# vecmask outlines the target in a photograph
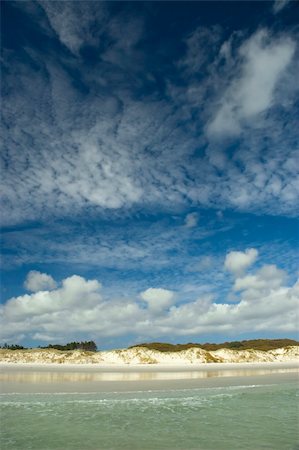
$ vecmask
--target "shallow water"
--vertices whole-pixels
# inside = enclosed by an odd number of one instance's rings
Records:
[[[153,370],[132,370],[128,371],[120,370],[95,370],[97,371],[73,369],[72,371],[60,370],[50,370],[49,367],[41,369],[35,370],[31,367],[28,371],[23,366],[22,369],[6,368],[0,374],[0,382],[9,382],[37,384],[40,383],[78,383],[112,381],[119,381],[123,382],[130,381],[145,381],[168,380],[193,380],[213,378],[234,377],[244,377],[266,375],[277,374],[298,373],[298,367],[252,368],[217,369],[185,370],[179,371],[175,369]]]
[[[257,450],[261,449],[278,450],[299,450],[298,419],[298,385],[294,382],[287,383],[188,389],[172,389],[144,391],[83,393],[11,393],[1,394],[1,450],[25,450],[29,449],[46,450],[95,449],[152,450],[190,450],[195,449],[210,450]]]

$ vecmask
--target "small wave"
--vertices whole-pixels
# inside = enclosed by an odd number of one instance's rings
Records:
[[[174,392],[178,393],[183,392],[188,392],[192,391],[197,392],[224,390],[233,390],[248,389],[264,387],[269,387],[276,386],[276,384],[253,384],[251,385],[223,386],[215,387],[188,388],[172,389],[159,389],[137,390],[115,391],[89,391],[81,392],[83,391],[49,392],[46,391],[42,392],[14,392],[0,393],[0,397],[6,396],[21,395],[31,396],[40,395],[56,396],[75,395],[105,395],[110,394],[118,395],[135,394],[133,393],[142,394],[161,393]]]

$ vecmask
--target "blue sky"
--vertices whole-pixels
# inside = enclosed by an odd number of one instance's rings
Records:
[[[298,2],[281,0],[273,2],[124,2],[68,1],[2,2],[2,127],[5,138],[1,153],[2,201],[1,342],[16,342],[34,346],[77,339],[94,339],[100,348],[122,347],[144,341],[195,342],[218,341],[262,337],[297,337],[298,319],[298,80]]]

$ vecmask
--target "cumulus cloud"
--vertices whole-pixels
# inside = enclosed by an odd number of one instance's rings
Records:
[[[101,285],[97,280],[86,280],[78,275],[74,275],[63,280],[62,287],[51,291],[45,290],[41,290],[30,295],[26,295],[10,299],[5,306],[5,311],[8,317],[35,317],[50,313],[62,312],[73,308],[81,310],[87,309],[92,306],[100,302],[101,298],[99,292]]]
[[[149,288],[139,295],[148,305],[149,310],[155,313],[160,313],[164,310],[168,308],[173,304],[175,296],[173,292],[169,290],[160,288]]]
[[[239,57],[242,62],[239,75],[235,76],[223,96],[220,100],[218,109],[208,126],[208,133],[210,137],[228,135],[237,135],[241,132],[242,128],[255,120],[259,114],[264,112],[273,106],[277,100],[275,97],[275,90],[282,75],[284,74],[294,55],[296,47],[294,40],[285,36],[273,38],[267,29],[261,29],[250,37],[247,41],[243,43],[239,50]]]
[[[184,225],[185,223],[185,227],[190,228],[196,227],[198,223],[199,217],[198,213],[194,212],[186,215]]]
[[[258,252],[255,248],[245,249],[245,252],[237,251],[232,251],[227,254],[225,260],[224,265],[225,269],[236,275],[242,274],[245,270],[255,262],[258,256]]]
[[[263,292],[264,294],[280,288],[285,280],[286,276],[285,272],[274,265],[265,265],[258,271],[252,275],[247,275],[236,279],[233,287],[235,291],[243,291],[243,296],[247,298],[257,298],[259,293]]]
[[[27,290],[34,292],[54,289],[56,287],[56,283],[54,279],[50,275],[33,270],[29,272],[26,278],[24,285]]]
[[[296,332],[298,320],[299,281],[290,286],[286,286],[286,273],[274,265],[265,265],[253,274],[240,276],[235,281],[232,288],[238,300],[233,304],[222,299],[218,301],[214,294],[204,294],[184,302],[183,294],[160,288],[149,288],[139,295],[146,304],[145,308],[137,298],[125,299],[104,298],[101,292],[101,284],[96,280],[88,280],[75,275],[62,280],[62,286],[51,291],[42,291],[10,299],[0,307],[2,320],[1,339],[9,341],[29,338],[50,341],[59,336],[62,340],[75,339],[78,334],[102,340],[119,336],[134,335],[150,338],[196,335],[207,333],[224,332],[230,334],[259,331],[279,331]]]
[[[88,280],[76,275],[63,279],[61,287],[51,291],[42,291],[10,299],[6,304],[1,306],[2,334],[4,340],[21,335],[21,331],[34,338],[44,340],[56,339],[56,335],[66,338],[75,338],[81,333],[100,336],[114,336],[129,333],[134,321],[140,322],[143,312],[135,302],[104,301],[100,293],[101,285],[97,280]]]

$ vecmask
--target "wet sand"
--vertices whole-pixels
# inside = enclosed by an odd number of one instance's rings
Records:
[[[204,364],[191,366],[163,366],[157,365],[119,366],[79,365],[37,364],[0,364],[0,389],[2,393],[52,393],[75,392],[83,393],[94,392],[116,392],[185,389],[236,386],[261,385],[293,382],[298,384],[299,378],[299,366],[295,363],[246,363],[228,364]]]

